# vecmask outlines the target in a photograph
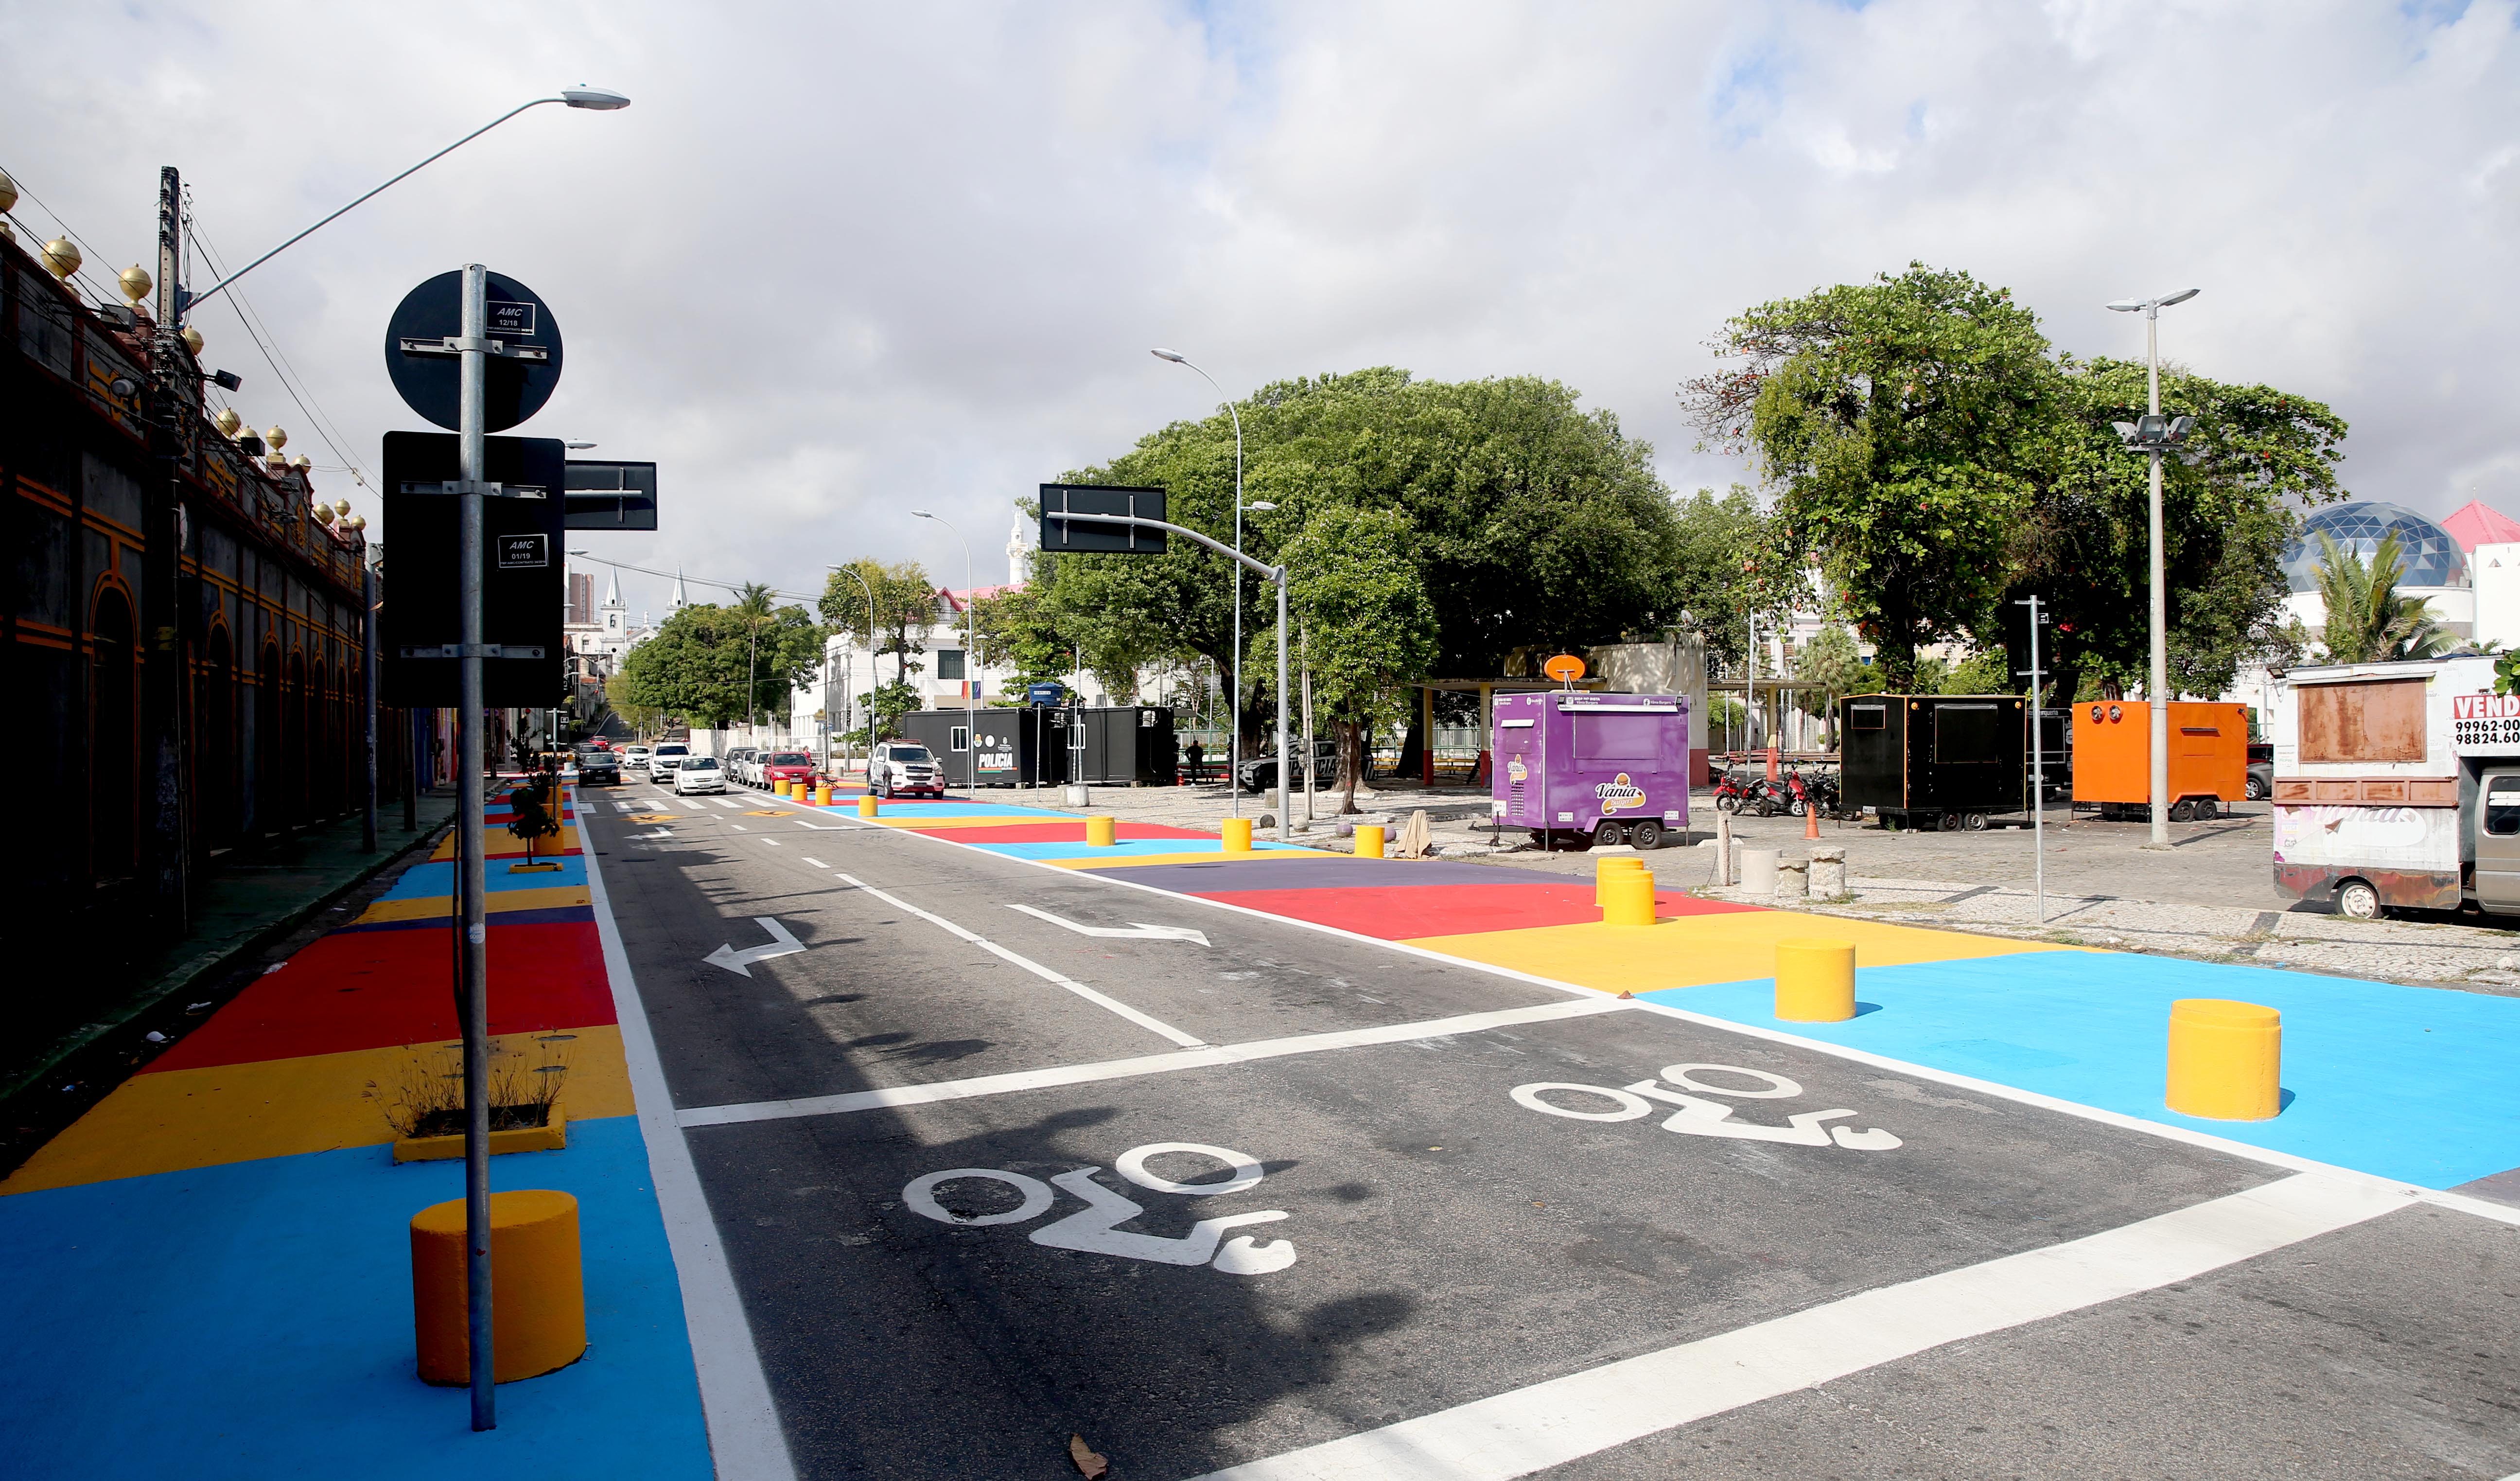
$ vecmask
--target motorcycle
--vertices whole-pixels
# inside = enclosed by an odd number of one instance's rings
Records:
[[[1739,773],[1728,770],[1719,781],[1714,790],[1713,798],[1715,806],[1720,812],[1738,813],[1742,807],[1747,789]]]

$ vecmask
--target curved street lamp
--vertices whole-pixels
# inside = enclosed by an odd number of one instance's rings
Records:
[[[1239,776],[1240,666],[1242,651],[1241,601],[1243,573],[1238,563],[1234,569],[1233,611],[1232,694],[1229,705],[1229,770],[1227,779],[1232,816],[1239,817]],[[1247,506],[1243,503],[1243,448],[1238,409],[1211,375],[1177,352],[1156,346],[1149,351],[1156,358],[1187,367],[1207,380],[1223,400],[1234,425],[1236,439],[1235,526],[1234,551],[1238,558],[1242,544],[1242,516]],[[1286,759],[1281,756],[1282,771]]]

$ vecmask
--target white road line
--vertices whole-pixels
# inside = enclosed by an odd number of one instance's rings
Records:
[[[762,841],[771,846],[781,846],[780,841],[775,838],[765,837]]]
[[[1438,1039],[1502,1027],[1627,1010],[1635,1005],[1605,997],[1361,1029],[1192,1049],[1185,1052],[819,1097],[684,1109],[676,1117],[686,1128],[832,1114],[977,1098],[1338,1050]]]
[[[618,812],[627,813],[636,810],[636,805],[627,799],[612,799],[612,805]]]
[[[803,856],[803,862],[817,868],[827,869],[832,867],[822,861],[808,856]]]
[[[586,855],[587,879],[650,1170],[676,1271],[715,1474],[722,1481],[794,1481],[794,1467],[720,1236],[684,1137],[674,1118],[669,1087],[595,854]]]
[[[677,796],[672,799],[676,805],[696,812],[704,811],[700,803],[696,800]]]
[[[743,800],[720,795],[709,799],[720,807],[735,811],[742,811],[746,807]]]
[[[940,926],[955,935],[1033,974],[1061,987],[1148,1030],[1186,1048],[1201,1048],[1206,1042],[973,933],[958,924],[867,884],[853,876],[842,873],[838,877],[869,894]]]
[[[1198,1478],[1213,1481],[1508,1481],[1704,1418],[1960,1341],[2038,1322],[2183,1280],[2406,1207],[2415,1199],[2370,1188],[2365,1181],[2299,1175],[2104,1233],[1863,1293],[1836,1302]]]
[[[732,823],[730,825],[731,830],[737,831],[750,831],[745,826]]]
[[[1637,1000],[1636,1008],[1731,1034],[1767,1040],[1822,1055],[1885,1068],[1912,1077],[2218,1152],[2272,1167],[2363,1181],[2373,1187],[2410,1194],[2426,1203],[2520,1228],[2520,1208],[2447,1190],[2431,1189],[2302,1156],[2096,1107],[1840,1045]],[[991,855],[1072,879],[1082,877],[1166,899],[1245,916],[1258,920],[1332,936],[1421,960],[1589,999],[1598,991],[1517,969],[1441,953],[1334,926],[1238,906],[1221,898],[1188,894],[1134,881],[1111,870],[1068,870],[1047,861]],[[917,829],[883,829],[877,825],[851,825],[967,852],[983,852],[956,840],[938,838]]]

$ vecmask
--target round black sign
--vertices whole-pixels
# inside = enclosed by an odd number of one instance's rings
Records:
[[[562,339],[548,306],[526,286],[494,271],[486,275],[486,337],[523,354],[496,354],[487,360],[484,431],[499,432],[531,418],[546,404],[555,389],[562,367]],[[409,406],[428,421],[450,429],[460,429],[460,357],[443,344],[462,334],[462,270],[436,275],[412,290],[394,310],[385,336],[384,356],[393,384]]]

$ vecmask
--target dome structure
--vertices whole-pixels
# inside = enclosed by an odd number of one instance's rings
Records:
[[[2309,516],[2280,561],[2293,593],[2317,592],[2322,533],[2359,560],[2368,562],[2382,540],[2396,533],[2404,567],[2398,583],[2402,588],[2464,588],[2470,585],[2465,555],[2459,543],[2439,522],[2407,508],[2383,502],[2362,501],[2318,510]]]

